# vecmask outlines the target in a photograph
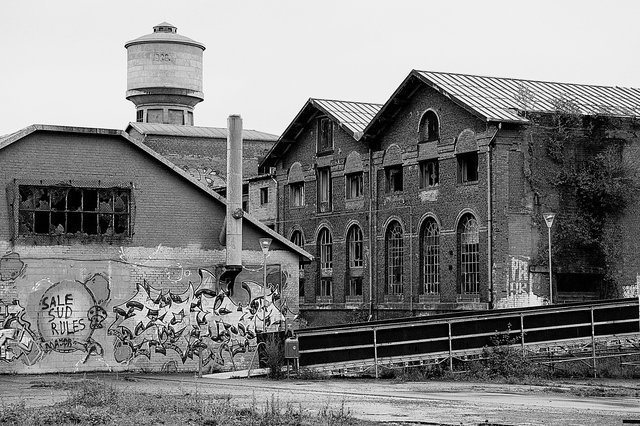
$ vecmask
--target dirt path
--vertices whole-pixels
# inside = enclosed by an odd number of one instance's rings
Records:
[[[395,424],[438,424],[473,425],[485,422],[506,425],[621,425],[624,419],[640,419],[640,383],[631,381],[602,381],[578,382],[549,386],[533,386],[447,382],[399,382],[368,379],[300,381],[296,380],[274,381],[256,378],[227,380],[196,378],[192,375],[158,376],[154,375],[120,376],[114,374],[97,376],[98,380],[124,390],[149,393],[211,395],[222,400],[229,399],[239,405],[264,405],[266,401],[279,403],[284,409],[288,403],[312,412],[327,409],[335,411],[348,410],[357,418]],[[24,401],[27,406],[48,405],[64,400],[75,383],[84,376],[74,375],[47,375],[43,376],[0,376],[0,396],[4,405]],[[614,395],[599,397],[577,395]]]

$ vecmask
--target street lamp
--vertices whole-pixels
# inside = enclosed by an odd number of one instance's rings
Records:
[[[270,238],[260,238],[259,241],[263,254],[263,332],[266,332],[266,298],[267,276],[267,257],[272,239]]]
[[[552,271],[551,248],[551,228],[553,224],[556,214],[551,212],[546,213],[542,213],[548,229],[548,252],[549,259],[548,257],[549,278],[550,300],[550,304],[554,303],[553,302],[553,294],[552,275]]]

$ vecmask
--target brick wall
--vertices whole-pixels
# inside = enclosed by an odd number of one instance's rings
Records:
[[[52,132],[36,132],[0,150],[0,182],[8,190],[0,212],[0,260],[0,332],[4,338],[0,350],[2,372],[40,373],[44,372],[142,369],[152,371],[197,370],[197,348],[202,347],[205,371],[241,367],[249,362],[256,344],[255,334],[265,326],[260,312],[266,312],[270,329],[283,329],[285,317],[291,322],[298,311],[298,256],[274,240],[268,258],[268,288],[264,289],[262,271],[263,255],[257,241],[265,233],[245,220],[242,264],[247,266],[227,296],[220,293],[217,278],[225,261],[225,250],[219,241],[225,206],[120,137]],[[13,179],[30,183],[108,186],[113,183],[131,183],[134,203],[134,236],[117,241],[83,239],[79,241],[72,236],[43,237],[35,242],[21,238],[13,239]]]

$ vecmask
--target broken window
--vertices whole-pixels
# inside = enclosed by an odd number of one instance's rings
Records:
[[[457,155],[458,163],[458,183],[474,182],[478,181],[478,152],[468,152],[470,153],[459,154]]]
[[[363,173],[361,172],[346,174],[346,199],[354,199],[363,197]]]
[[[318,212],[329,212],[332,210],[331,197],[331,171],[329,167],[325,168],[319,168],[318,171],[317,181],[318,203]]]
[[[419,142],[434,141],[439,139],[439,123],[437,115],[434,111],[428,110],[422,117],[420,122],[419,135]]]
[[[419,186],[423,189],[437,186],[439,183],[439,164],[437,159],[435,160],[428,160],[420,163],[420,173]]]
[[[130,236],[130,189],[118,188],[86,188],[55,186],[27,185],[19,185],[18,228],[20,235],[93,235],[116,236]]]
[[[326,151],[329,151],[333,149],[333,124],[331,120],[327,117],[323,117],[318,120],[318,126],[317,149],[318,153]]]
[[[398,165],[385,168],[386,182],[386,189],[386,193],[399,192],[403,191],[403,174],[402,165]]]

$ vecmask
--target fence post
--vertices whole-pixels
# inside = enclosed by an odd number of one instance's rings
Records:
[[[451,322],[448,322],[448,333],[449,353],[449,366],[450,372],[453,372],[452,353],[452,339]]]
[[[521,339],[522,355],[524,358],[526,354],[525,351],[525,339],[524,334],[525,336],[524,329],[524,323],[523,318],[524,316],[521,312],[520,315],[520,321]]]
[[[377,379],[379,378],[378,365],[377,343],[377,331],[374,327],[373,332],[374,353],[375,374],[375,378]]]
[[[596,353],[595,332],[594,313],[594,309],[592,305],[590,309],[591,317],[591,326],[592,348],[592,354],[593,372],[594,378],[597,378]]]

